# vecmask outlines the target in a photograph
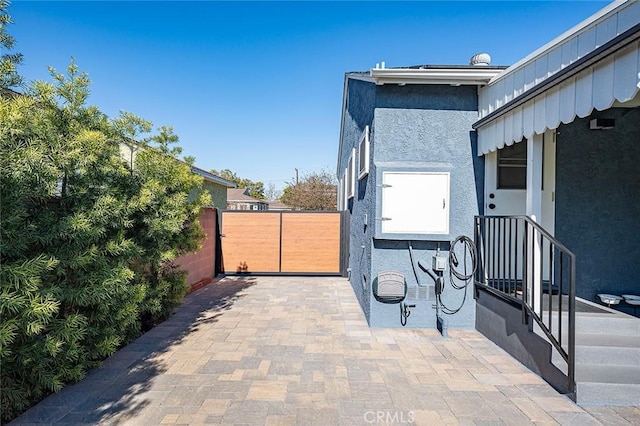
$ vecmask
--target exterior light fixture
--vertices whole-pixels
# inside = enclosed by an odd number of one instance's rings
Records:
[[[615,119],[611,118],[596,118],[589,121],[589,128],[592,130],[598,130],[613,129],[615,126]]]

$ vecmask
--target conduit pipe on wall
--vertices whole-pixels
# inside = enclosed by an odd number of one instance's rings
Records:
[[[426,285],[422,285],[419,278],[418,272],[415,266],[415,264],[412,245],[411,241],[408,241],[408,245],[410,257],[410,260],[413,272],[416,279],[417,285],[421,287],[427,287]],[[418,264],[422,270],[426,272],[433,279],[436,284],[438,283],[438,277],[433,274],[429,268],[424,267],[420,261],[418,261]]]

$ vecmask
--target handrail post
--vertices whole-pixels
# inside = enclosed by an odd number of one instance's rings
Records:
[[[481,276],[480,271],[482,270],[483,262],[482,256],[480,248],[480,227],[481,219],[478,215],[474,219],[474,245],[476,250],[477,268],[475,272],[474,283],[474,299],[478,300],[478,294],[477,287],[475,283],[478,281],[480,276]]]
[[[527,221],[524,221],[523,225],[523,264],[522,287],[522,321],[524,325],[528,323],[526,304],[528,300],[528,286],[529,262],[528,258],[529,254],[528,245],[529,225]]]
[[[576,331],[575,322],[576,315],[575,314],[576,272],[575,257],[571,255],[569,257],[571,261],[569,289],[569,319],[568,366],[568,388],[573,395],[575,401],[577,397],[576,393],[575,372],[575,335]]]

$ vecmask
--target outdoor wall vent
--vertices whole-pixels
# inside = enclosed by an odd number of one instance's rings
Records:
[[[615,119],[611,118],[598,118],[590,120],[589,124],[589,128],[592,130],[598,130],[611,129],[615,127]]]
[[[485,53],[480,53],[473,55],[470,59],[470,60],[469,64],[473,66],[489,66],[491,61],[491,58],[489,54]]]

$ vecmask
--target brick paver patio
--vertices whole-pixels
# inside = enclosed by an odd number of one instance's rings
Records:
[[[343,278],[251,277],[223,279],[191,294],[173,317],[121,350],[79,383],[49,397],[17,419],[14,424],[44,423],[57,424],[203,424],[290,425],[445,424],[576,424],[640,424],[640,407],[596,407],[584,409],[554,391],[551,387],[477,332],[451,330],[448,340],[432,330],[393,329],[369,329],[348,282]]]

